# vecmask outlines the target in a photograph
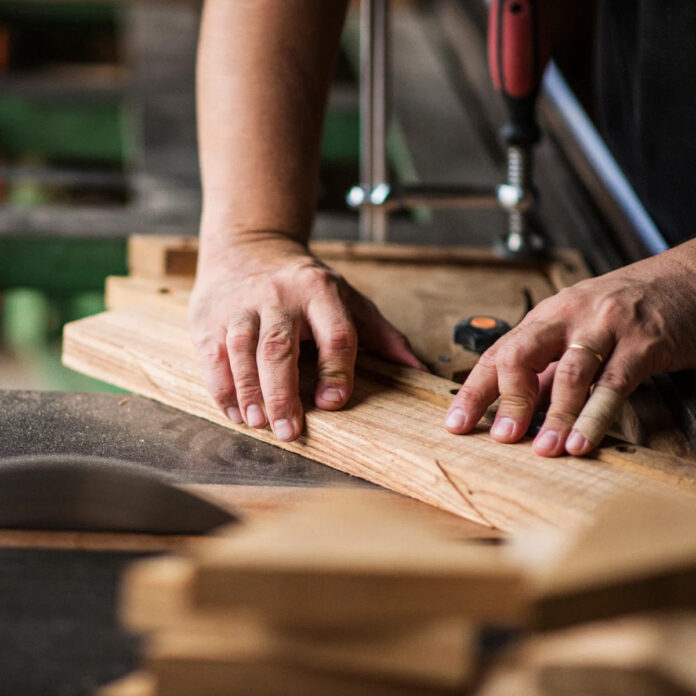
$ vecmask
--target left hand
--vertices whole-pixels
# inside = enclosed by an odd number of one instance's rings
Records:
[[[584,455],[599,443],[589,441],[573,427],[593,383],[609,388],[626,397],[647,377],[657,373],[696,367],[696,240],[662,254],[596,278],[583,281],[540,303],[513,329],[483,354],[454,399],[447,414],[446,428],[454,433],[466,433],[472,429],[499,395],[500,403],[490,434],[498,442],[512,443],[522,438],[529,426],[540,392],[540,384],[552,381],[550,403],[544,423],[533,444],[534,452],[544,456],[558,456],[565,451],[575,455]],[[579,344],[591,349],[571,348],[571,344]]]

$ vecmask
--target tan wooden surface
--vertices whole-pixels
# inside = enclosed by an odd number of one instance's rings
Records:
[[[478,357],[452,342],[452,327],[463,316],[489,312],[516,324],[524,313],[527,291],[533,303],[590,276],[581,254],[572,249],[552,249],[549,259],[529,264],[501,260],[490,248],[443,247],[322,241],[311,244],[312,251],[324,261],[342,272],[349,281],[371,297],[394,324],[408,336],[423,359],[436,374],[461,382]],[[129,259],[132,277],[107,279],[107,308],[119,308],[144,302],[164,306],[187,303],[197,258],[197,237],[149,236],[131,237]],[[617,427],[623,439],[663,452],[696,461],[696,456],[651,380],[646,380],[625,405],[619,417]]]
[[[393,380],[389,385],[358,373],[353,397],[347,409],[336,413],[318,410],[307,400],[306,434],[295,443],[278,443],[270,432],[233,424],[216,408],[202,381],[198,360],[191,344],[184,313],[140,306],[94,316],[66,326],[64,342],[64,362],[70,367],[270,443],[282,447],[488,526],[508,530],[530,523],[545,523],[569,529],[589,521],[600,502],[622,491],[661,485],[659,481],[693,489],[693,473],[683,461],[634,447],[618,445],[589,458],[564,457],[549,459],[534,455],[528,442],[511,445],[497,443],[481,430],[467,436],[455,436],[442,429],[445,407],[413,395]],[[413,374],[421,389],[425,378],[431,381],[435,394],[457,386],[433,375]],[[305,395],[312,377],[308,369],[302,368]],[[402,383],[415,371],[391,366],[402,375]]]
[[[634,612],[696,605],[696,507],[693,496],[653,492],[620,496],[602,509],[591,527],[579,534],[541,577],[537,624],[547,628]]]

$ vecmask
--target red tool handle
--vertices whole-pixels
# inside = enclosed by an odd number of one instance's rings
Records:
[[[550,51],[542,0],[492,0],[488,19],[488,50],[489,66],[494,87],[503,94],[511,115],[510,124],[504,129],[504,137],[510,145],[530,145],[538,140],[539,132],[535,116],[535,104],[544,70],[548,62]]]

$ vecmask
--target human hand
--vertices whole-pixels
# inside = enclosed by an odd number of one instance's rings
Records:
[[[312,256],[304,245],[278,233],[236,233],[232,242],[220,235],[212,236],[202,245],[196,281],[189,305],[189,321],[194,342],[201,358],[206,385],[216,402],[233,422],[263,429],[269,422],[278,440],[295,440],[303,431],[303,411],[299,396],[298,360],[300,341],[313,338],[318,348],[318,378],[314,398],[319,409],[334,410],[342,408],[352,394],[354,366],[358,345],[388,360],[424,370],[424,365],[414,356],[406,338],[385,319],[373,303],[354,289],[339,275]]]
[[[559,456],[564,450],[573,455],[585,455],[599,444],[599,440],[591,442],[573,426],[587,400],[590,386],[595,383],[626,397],[647,377],[657,373],[696,367],[696,242],[690,242],[668,252],[594,279],[585,280],[540,303],[513,329],[483,354],[452,402],[446,418],[446,428],[454,433],[467,433],[473,428],[499,395],[500,403],[490,434],[498,442],[512,443],[519,440],[528,429],[542,386],[551,384],[550,403],[544,423],[533,443],[534,452],[544,456]]]

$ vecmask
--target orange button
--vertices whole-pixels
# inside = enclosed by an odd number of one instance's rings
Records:
[[[498,325],[497,321],[491,317],[481,316],[477,316],[472,318],[469,323],[472,327],[480,329],[495,329]]]

